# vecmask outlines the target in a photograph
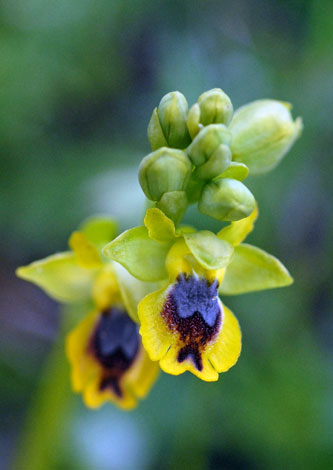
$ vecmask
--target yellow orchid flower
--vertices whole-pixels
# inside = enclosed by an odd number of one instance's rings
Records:
[[[140,282],[129,274],[122,266],[103,257],[101,250],[106,243],[113,239],[116,233],[116,225],[113,220],[105,217],[94,217],[87,220],[79,229],[72,234],[69,240],[70,251],[53,255],[17,269],[18,276],[39,286],[54,299],[66,303],[93,303],[93,310],[67,337],[67,353],[71,366],[72,385],[75,392],[81,392],[87,407],[98,407],[106,401],[111,401],[125,409],[131,409],[137,405],[138,400],[147,394],[157,376],[159,369],[158,363],[151,361],[143,348],[138,329],[137,305],[139,300],[149,292],[156,289],[156,284]]]
[[[257,215],[257,206],[254,211],[246,218],[232,223],[216,235],[208,231],[197,232],[188,227],[176,230],[172,221],[157,208],[147,209],[144,227],[137,227],[122,234],[104,248],[104,254],[123,265],[133,276],[146,281],[160,281],[165,285],[143,298],[138,306],[138,314],[141,325],[140,330],[144,347],[152,360],[159,361],[161,369],[176,376],[188,370],[205,381],[213,381],[218,379],[218,374],[226,371],[236,363],[241,351],[241,333],[237,320],[229,309],[219,300],[219,292],[229,294],[289,285],[292,281],[288,272],[278,260],[262,250],[240,243],[252,229]]]
[[[121,304],[102,311],[96,311],[87,316],[67,337],[66,351],[71,365],[71,375],[72,385],[75,392],[82,393],[85,404],[89,407],[94,408],[98,407],[107,401],[113,402],[123,409],[131,409],[138,405],[138,400],[145,397],[156,379],[159,371],[158,363],[151,361],[143,347],[139,333],[139,326],[131,320]]]

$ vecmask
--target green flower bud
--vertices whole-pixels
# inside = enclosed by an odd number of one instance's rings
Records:
[[[232,141],[231,148],[234,161],[240,162],[246,164],[250,170],[250,174],[257,174],[266,172],[272,170],[280,161],[289,150],[293,144],[300,135],[303,127],[301,118],[297,118],[294,122],[290,110],[291,106],[289,104],[273,100],[258,100],[242,107],[236,111],[229,128],[232,134]]]
[[[143,191],[149,200],[159,201],[164,193],[172,191],[184,191],[192,172],[192,164],[184,151],[163,147],[146,156],[142,161],[139,170],[139,181]]]
[[[198,99],[198,103],[200,107],[200,122],[205,126],[209,124],[223,124],[228,125],[231,120],[233,112],[233,108],[232,103],[229,97],[219,88],[215,88],[202,94]]]
[[[208,215],[221,221],[235,221],[248,216],[254,210],[255,202],[254,196],[244,184],[237,180],[226,178],[221,178],[205,185],[201,194],[198,205],[198,208],[201,213]]]
[[[175,224],[179,223],[185,213],[188,206],[188,200],[185,191],[173,191],[164,193],[160,200],[156,205],[156,207],[163,211],[167,216],[173,220]]]
[[[231,120],[233,112],[233,107],[230,98],[219,88],[215,88],[204,93],[198,98],[197,103],[192,106],[188,114],[188,119],[187,123],[190,134],[193,139],[203,127],[212,124],[223,124],[228,125]]]
[[[197,135],[187,150],[187,152],[193,164],[197,167],[194,174],[196,178],[209,180],[224,172],[231,162],[231,152],[229,147],[231,142],[231,134],[223,124],[212,124],[203,128],[201,132]]]
[[[191,141],[186,122],[187,121],[188,105],[185,96],[178,91],[174,92],[171,92],[165,95],[160,102],[159,106],[154,111],[148,126],[148,138],[153,150],[155,150],[163,146],[182,149],[187,147]]]

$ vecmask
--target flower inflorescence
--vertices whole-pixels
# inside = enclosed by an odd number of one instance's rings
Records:
[[[237,362],[241,349],[241,332],[236,318],[219,297],[290,285],[293,279],[280,261],[259,248],[242,242],[253,229],[258,213],[256,200],[243,182],[248,175],[269,171],[278,164],[300,134],[302,126],[300,118],[293,122],[289,104],[272,100],[257,101],[244,106],[234,113],[230,98],[220,89],[213,89],[202,94],[189,110],[185,96],[178,92],[167,93],[153,113],[148,126],[148,138],[153,151],[142,160],[139,171],[139,180],[143,191],[154,207],[147,209],[142,225],[125,231],[116,237],[117,229],[115,222],[108,217],[95,217],[87,220],[69,239],[70,251],[57,254],[17,269],[18,276],[36,284],[58,301],[77,304],[82,307],[88,303],[94,305],[67,338],[66,348],[71,367],[72,389],[82,394],[87,407],[97,407],[110,400],[124,409],[131,409],[146,395],[156,379],[160,368],[167,373],[177,375],[189,371],[204,381],[214,381]],[[220,221],[231,222],[217,233],[181,225],[181,220],[190,204],[197,204],[199,211]]]

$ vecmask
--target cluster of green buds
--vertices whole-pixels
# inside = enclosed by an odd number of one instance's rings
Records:
[[[164,96],[153,113],[148,126],[148,138],[153,151],[142,160],[139,172],[139,181],[146,196],[150,200],[169,217],[178,223],[190,204],[197,203],[199,211],[220,221],[235,221],[248,216],[254,210],[255,198],[242,181],[249,175],[263,173],[273,169],[281,160],[301,133],[302,123],[300,118],[293,120],[290,111],[290,104],[274,100],[259,100],[242,107],[233,114],[233,106],[229,97],[218,87],[202,94],[189,110],[186,98],[179,92],[171,92]]]

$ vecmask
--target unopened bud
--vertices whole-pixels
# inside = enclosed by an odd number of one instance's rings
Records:
[[[257,174],[266,172],[271,170],[278,164],[300,135],[302,130],[302,121],[300,117],[294,121],[290,112],[290,104],[272,100],[258,100],[242,107],[236,111],[232,120],[229,128],[232,134],[232,141],[231,148],[234,161],[240,162],[246,164],[250,170],[250,174]]]
[[[201,128],[210,124],[223,124],[228,125],[231,120],[233,112],[233,107],[230,98],[219,88],[215,88],[204,93],[198,98],[197,103],[191,107],[188,116],[188,126],[191,137],[194,138],[201,129]]]
[[[174,191],[184,191],[191,175],[192,164],[184,151],[163,147],[146,156],[142,161],[139,170],[139,181],[143,191],[149,200],[159,201],[164,193]]]
[[[229,147],[231,140],[231,134],[223,124],[211,124],[202,129],[188,148],[187,152],[193,164],[197,167],[194,174],[197,179],[209,180],[223,173],[229,165],[231,161],[231,152]]]
[[[153,150],[155,150],[163,146],[166,146],[174,148],[183,149],[189,145],[191,139],[187,127],[187,121],[188,105],[185,96],[177,91],[175,92],[170,92],[163,97],[158,107],[154,111],[148,126],[148,138]]]
[[[253,195],[245,185],[239,181],[227,178],[221,178],[205,185],[201,194],[198,205],[198,208],[200,212],[221,221],[235,221],[248,216],[253,211],[255,204],[255,200]]]

